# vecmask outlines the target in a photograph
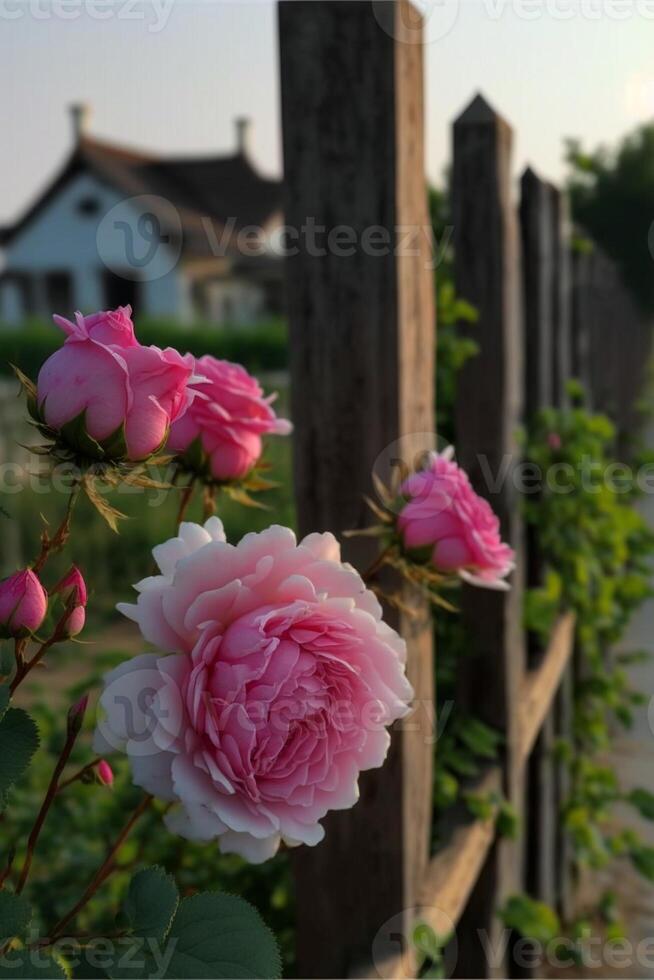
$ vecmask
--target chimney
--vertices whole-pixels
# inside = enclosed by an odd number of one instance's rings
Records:
[[[242,155],[246,156],[250,156],[250,147],[251,121],[250,117],[237,117],[235,120],[235,127],[237,148],[237,152]]]
[[[82,103],[71,104],[69,108],[73,131],[73,140],[77,145],[83,136],[87,133],[91,114],[91,110],[89,105]]]

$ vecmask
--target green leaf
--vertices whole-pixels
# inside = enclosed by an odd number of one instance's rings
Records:
[[[178,892],[174,879],[159,867],[151,867],[138,872],[131,880],[123,909],[132,930],[136,935],[162,941],[166,938],[178,906],[179,898]]]
[[[636,788],[629,793],[627,797],[627,801],[638,810],[643,817],[648,820],[654,820],[654,794],[642,788]]]
[[[654,847],[639,847],[631,851],[630,855],[632,863],[638,872],[650,881],[654,883]]]
[[[37,726],[30,716],[23,709],[9,708],[0,722],[0,744],[2,748],[0,755],[0,802],[5,797],[8,790],[25,771],[28,767],[33,756],[39,745],[39,738]]]
[[[555,911],[545,903],[533,900],[527,896],[511,896],[499,914],[505,925],[516,930],[524,938],[546,943],[560,936],[561,930],[559,919]]]
[[[0,894],[0,948],[9,940],[21,936],[27,928],[31,920],[32,912],[30,905],[25,898],[3,890]]]
[[[180,980],[188,978],[216,980],[223,978],[277,978],[281,976],[281,962],[275,938],[254,908],[241,898],[221,893],[204,893],[185,899],[181,903],[169,934],[169,942],[174,945],[174,951],[165,975]]]
[[[4,677],[8,677],[13,673],[15,666],[15,658],[13,653],[9,647],[3,644],[0,644],[0,676]]]
[[[5,684],[0,684],[0,721],[2,720],[8,708],[10,700],[10,690],[9,686]]]
[[[16,980],[35,980],[35,978],[44,978],[44,980],[66,980],[67,974],[61,965],[51,956],[43,950],[23,948],[23,949],[9,952],[6,956],[0,959],[0,977],[12,977]]]

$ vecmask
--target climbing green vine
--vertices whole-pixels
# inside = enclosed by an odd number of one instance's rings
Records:
[[[633,830],[618,826],[616,804],[630,804],[646,819],[654,821],[654,795],[642,788],[624,791],[617,774],[605,761],[615,726],[629,727],[633,721],[633,709],[648,699],[630,686],[627,665],[648,655],[641,651],[616,654],[612,650],[621,639],[634,611],[652,595],[649,563],[654,552],[654,536],[633,504],[640,491],[632,468],[617,464],[613,455],[615,428],[606,416],[590,413],[581,405],[582,391],[573,383],[568,391],[574,404],[569,409],[545,409],[534,420],[525,439],[525,457],[539,475],[532,492],[526,496],[525,511],[528,525],[532,526],[544,567],[541,586],[526,594],[525,625],[545,640],[561,610],[573,610],[576,616],[576,655],[573,729],[569,738],[559,740],[556,746],[557,759],[568,768],[570,791],[561,809],[560,820],[570,841],[573,879],[578,879],[584,868],[599,869],[618,857],[629,858],[638,872],[654,883],[654,848],[647,847]],[[543,916],[551,923],[553,910],[523,896],[514,896],[502,912],[505,921],[525,936]],[[588,917],[602,923],[607,921],[603,909],[610,904],[605,894]],[[618,928],[614,917],[610,924],[613,932]],[[579,923],[567,925],[575,933]]]

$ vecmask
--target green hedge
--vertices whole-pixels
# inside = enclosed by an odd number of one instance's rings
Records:
[[[284,369],[288,363],[288,345],[286,322],[280,318],[264,321],[244,326],[220,326],[199,323],[186,327],[172,320],[140,318],[137,322],[137,335],[142,344],[174,347],[182,352],[190,351],[197,356],[206,354],[240,363],[253,372]],[[19,327],[0,324],[0,374],[11,373],[10,363],[15,364],[34,380],[41,365],[61,344],[64,335],[53,324],[32,320]]]

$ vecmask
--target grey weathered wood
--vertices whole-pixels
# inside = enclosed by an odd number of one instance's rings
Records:
[[[566,195],[553,186],[550,188],[552,208],[552,233],[554,270],[552,285],[553,293],[552,308],[553,312],[552,373],[553,404],[561,406],[567,403],[566,385],[572,375],[571,360],[571,254],[569,208]]]
[[[416,29],[418,22],[406,3],[289,2],[279,6],[286,224],[299,231],[310,221],[329,230],[346,225],[357,239],[350,255],[314,254],[307,237],[300,232],[297,253],[287,260],[287,284],[291,339],[292,410],[295,424],[294,469],[299,531],[329,530],[338,533],[371,521],[362,497],[372,493],[371,473],[378,457],[402,435],[434,432],[434,325],[433,281],[424,229],[428,227],[423,135],[422,45],[397,42],[396,17]],[[367,969],[376,935],[375,964],[385,975],[397,975],[408,966],[400,938],[407,931],[427,865],[431,818],[432,724],[428,719],[433,693],[432,637],[429,617],[426,611],[415,621],[389,613],[408,641],[408,672],[422,706],[414,719],[395,735],[386,766],[361,778],[361,800],[353,810],[326,818],[326,840],[316,848],[302,848],[296,855],[298,975],[340,977]],[[344,556],[362,569],[370,562],[374,548],[366,538],[345,541]],[[395,249],[394,229],[399,226],[415,228],[413,255]],[[400,453],[407,464],[431,442],[426,437],[406,440]],[[361,247],[371,230],[377,230],[376,245]],[[380,250],[380,228],[388,233],[390,246]]]
[[[577,250],[572,253],[572,288],[571,292],[572,304],[571,359],[572,376],[584,385],[588,405],[592,408],[592,394],[590,348],[590,335],[593,316],[593,255]]]
[[[525,354],[525,412],[528,423],[542,409],[552,405],[554,400],[554,362],[556,279],[557,273],[553,187],[538,177],[531,168],[527,168],[521,179],[520,221],[521,225]],[[526,886],[529,894],[550,903],[555,899],[555,868],[556,820],[554,796],[555,784],[555,765],[553,757],[555,734],[553,712],[547,712],[528,760],[525,848]],[[527,587],[532,588],[542,585],[543,569],[536,530],[529,527],[527,535]],[[536,667],[544,649],[540,638],[531,633],[528,637],[528,655],[530,667]]]
[[[528,419],[543,407],[553,404],[552,350],[554,335],[554,291],[552,287],[555,274],[553,203],[550,185],[539,178],[531,168],[526,168],[521,180],[520,220],[521,226],[524,319],[525,391],[525,412]]]
[[[506,594],[465,588],[462,598],[462,613],[471,648],[461,673],[460,699],[477,715],[506,733],[505,792],[520,811],[523,791],[521,768],[517,762],[518,732],[517,702],[525,661],[522,621],[522,525],[512,470],[517,460],[515,439],[522,412],[522,344],[518,228],[511,192],[511,127],[478,95],[454,124],[454,150],[452,182],[456,293],[474,305],[480,315],[473,332],[481,351],[463,368],[458,382],[456,420],[458,458],[478,491],[488,499],[499,517],[504,537],[518,552],[518,571],[512,575],[512,590]],[[458,976],[485,977],[489,968],[478,932],[485,929],[491,937],[498,932],[497,907],[511,892],[522,889],[522,864],[519,844],[503,840],[493,848],[460,923]]]

